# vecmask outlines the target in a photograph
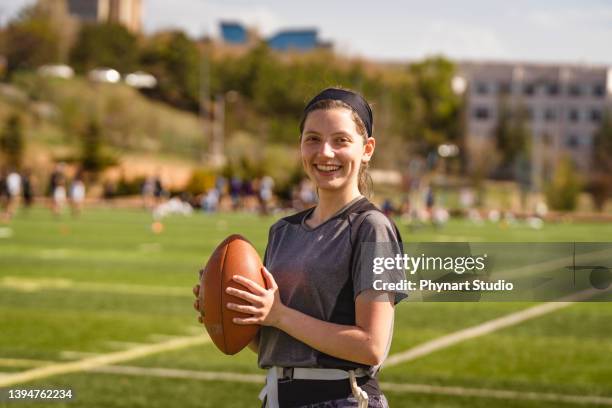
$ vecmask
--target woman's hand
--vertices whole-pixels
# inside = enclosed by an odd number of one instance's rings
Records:
[[[200,323],[204,323],[203,319],[204,313],[200,308],[199,298],[200,286],[201,285],[197,284],[193,287],[192,291],[196,298],[193,304],[194,309],[198,312],[198,320]],[[204,269],[200,269],[199,274],[200,282],[204,271]]]
[[[226,293],[244,300],[251,305],[242,305],[230,302],[226,305],[228,309],[251,315],[250,317],[240,318],[234,318],[233,322],[237,324],[257,324],[267,326],[278,326],[285,307],[281,301],[278,287],[271,273],[263,266],[262,271],[268,289],[264,288],[257,283],[244,277],[237,275],[233,277],[234,281],[248,288],[250,292],[230,287],[226,289]]]

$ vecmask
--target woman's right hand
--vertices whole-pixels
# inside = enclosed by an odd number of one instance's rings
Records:
[[[196,284],[192,289],[194,294],[196,298],[193,304],[194,309],[198,312],[198,320],[200,323],[204,323],[203,316],[204,316],[204,312],[200,309],[199,294],[201,289],[200,284]],[[204,269],[200,269],[199,274],[200,282],[204,271]]]

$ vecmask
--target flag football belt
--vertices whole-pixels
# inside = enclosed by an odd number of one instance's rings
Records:
[[[278,393],[278,380],[338,380],[349,379],[353,395],[357,400],[359,404],[359,408],[367,408],[368,404],[368,395],[357,383],[356,378],[361,377],[368,376],[368,373],[362,369],[351,370],[347,371],[339,369],[287,367],[279,367],[275,366],[268,369],[266,379],[266,384],[259,395],[259,399],[263,401],[266,397],[266,408],[279,408]]]

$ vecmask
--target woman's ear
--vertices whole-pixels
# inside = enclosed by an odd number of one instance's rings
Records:
[[[364,146],[364,153],[363,153],[361,161],[364,163],[369,162],[374,152],[376,141],[375,143],[375,138],[371,137],[368,137]]]

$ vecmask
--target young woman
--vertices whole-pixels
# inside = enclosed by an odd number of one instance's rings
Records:
[[[372,131],[373,117],[369,104],[357,93],[345,89],[329,88],[316,95],[306,106],[300,128],[300,145],[303,168],[317,188],[319,200],[315,207],[282,219],[271,227],[262,272],[266,281],[266,288],[239,276],[233,278],[248,290],[228,289],[228,293],[247,301],[250,305],[227,304],[229,309],[245,313],[245,317],[235,319],[236,324],[262,324],[258,338],[249,345],[258,355],[258,366],[268,369],[266,386],[260,395],[265,407],[387,407],[387,402],[380,390],[375,375],[388,352],[392,335],[394,306],[405,294],[374,291],[372,282],[378,278],[361,255],[366,243],[381,243],[376,255],[393,257],[397,253],[382,244],[391,242],[394,249],[401,248],[401,238],[394,224],[362,195],[367,193],[367,168],[376,146]]]

